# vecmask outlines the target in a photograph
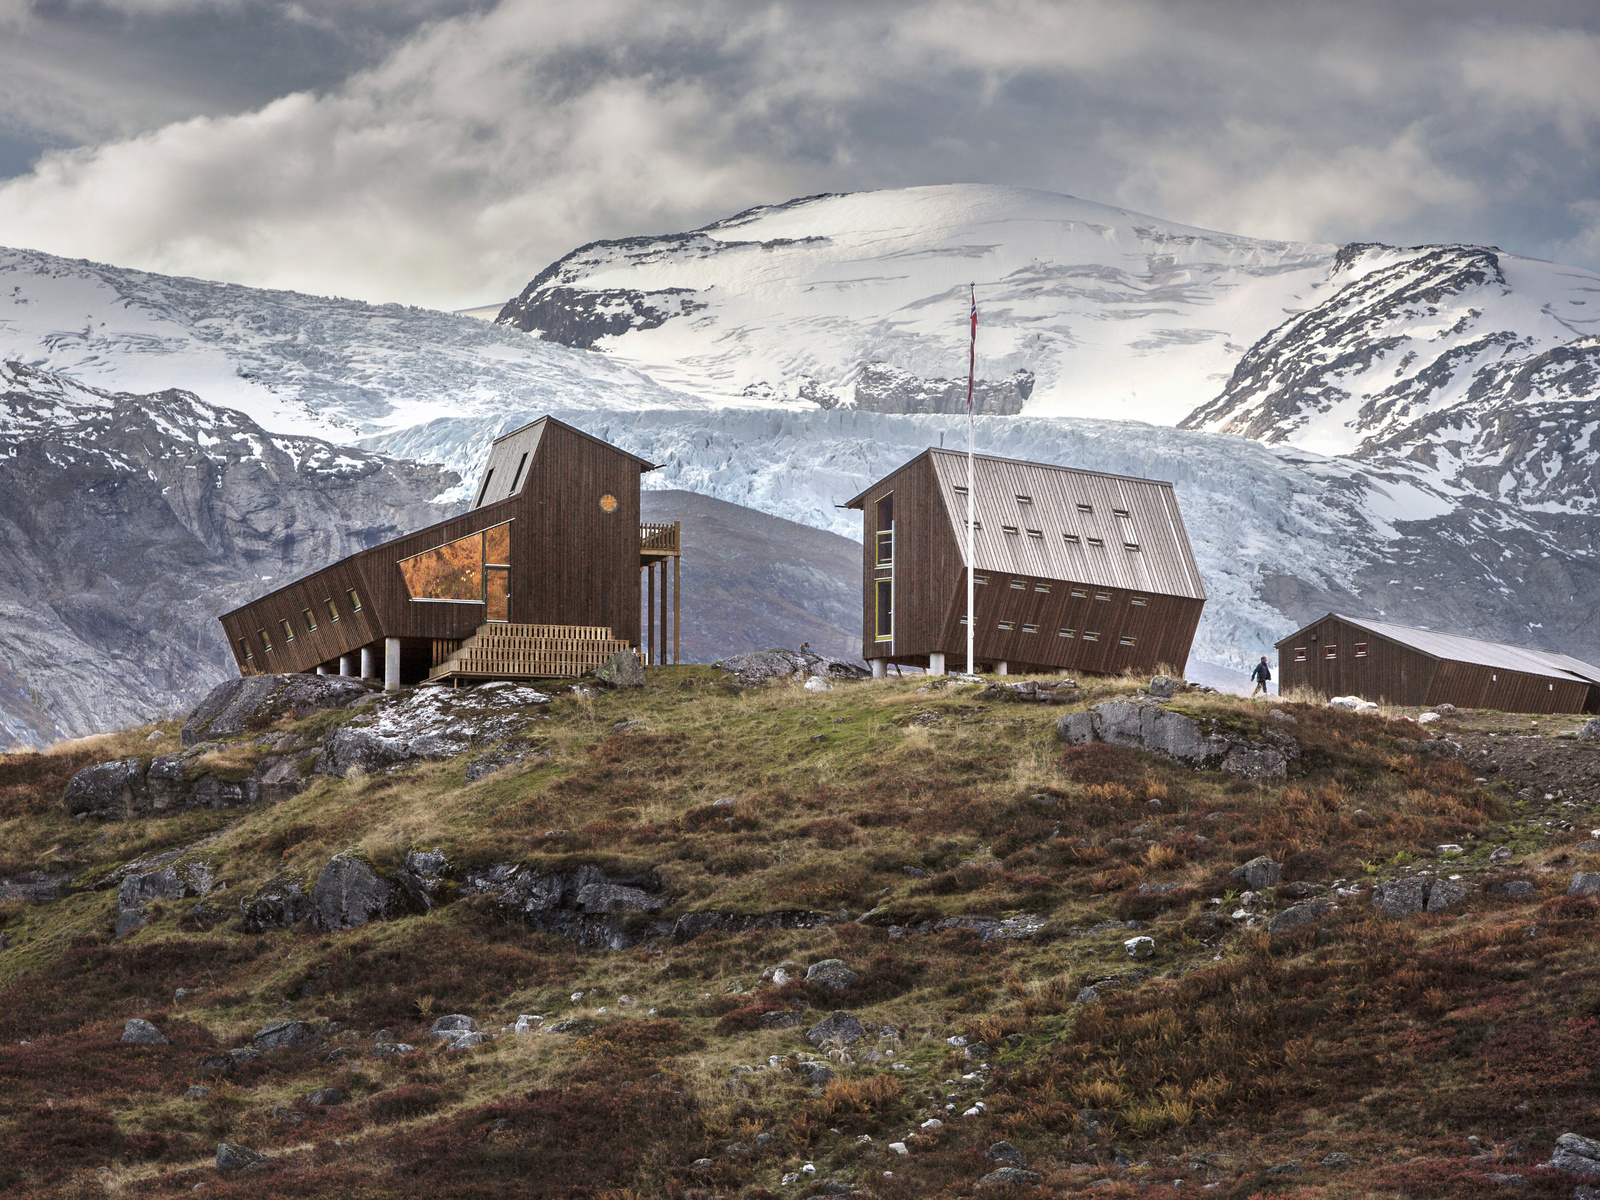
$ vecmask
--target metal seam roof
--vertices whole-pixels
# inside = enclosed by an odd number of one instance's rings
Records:
[[[1335,613],[1328,615],[1438,658],[1565,680],[1577,679],[1600,686],[1600,668],[1567,655],[1428,630],[1408,627]],[[1296,635],[1291,635],[1278,644],[1293,640]]]

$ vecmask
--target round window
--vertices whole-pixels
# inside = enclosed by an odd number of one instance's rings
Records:
[[[612,493],[605,493],[600,499],[600,506],[603,511],[609,513],[616,511],[618,507],[618,500]]]

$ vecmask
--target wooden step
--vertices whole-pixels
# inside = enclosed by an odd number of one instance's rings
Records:
[[[580,676],[599,667],[614,654],[633,650],[627,641],[614,637],[609,627],[485,623],[444,660],[430,670],[429,679],[564,678]]]

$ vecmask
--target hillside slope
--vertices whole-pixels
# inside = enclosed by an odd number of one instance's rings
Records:
[[[181,775],[155,769],[182,754],[176,725],[0,759],[0,1131],[6,1196],[367,1196],[396,1198],[818,1196],[1145,1196],[1157,1190],[1318,1200],[1573,1195],[1584,1143],[1544,1169],[1562,1134],[1598,1134],[1587,1063],[1596,1021],[1596,905],[1600,748],[1569,738],[1576,720],[1461,712],[1422,727],[1406,712],[1359,715],[1303,703],[1181,695],[1160,711],[1226,742],[1274,748],[1285,776],[1200,769],[1130,747],[1062,742],[1057,718],[1132,697],[1128,680],[1052,705],[1010,702],[991,690],[891,682],[740,690],[708,668],[655,669],[642,690],[541,697],[524,688],[424,689],[274,721],[270,706],[224,729],[214,709]],[[98,809],[93,786],[59,798],[78,769],[131,758],[179,784],[166,808]],[[207,780],[273,779],[301,790],[239,807],[206,804]]]

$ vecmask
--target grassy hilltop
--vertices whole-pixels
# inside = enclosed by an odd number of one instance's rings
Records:
[[[643,689],[557,697],[516,735],[524,760],[467,785],[469,756],[317,781],[288,801],[109,821],[70,818],[60,800],[67,778],[85,765],[177,749],[177,723],[0,758],[0,1081],[0,1194],[11,1196],[285,1196],[370,1198],[810,1196],[1189,1195],[1290,1198],[1563,1196],[1580,1180],[1539,1167],[1561,1133],[1600,1135],[1594,1057],[1600,1019],[1597,899],[1567,893],[1573,872],[1600,868],[1600,747],[1569,740],[1580,719],[1461,714],[1424,728],[1394,709],[1373,715],[1188,692],[1171,705],[1243,737],[1287,733],[1301,752],[1287,779],[1262,784],[1105,744],[1067,748],[1053,732],[1061,714],[1136,688],[1135,681],[1099,682],[1068,707],[980,700],[981,687],[892,680],[809,693],[793,683],[736,691],[712,667],[653,668]],[[810,913],[814,926],[654,938],[622,950],[590,948],[522,925],[463,882],[474,871],[511,862],[550,875],[593,864],[610,876],[659,880],[663,922],[686,913]],[[385,877],[433,846],[450,859],[432,911],[327,934],[297,926],[244,933],[238,907],[271,883],[310,882],[341,852]],[[115,937],[120,866],[181,847],[226,889],[148,906],[145,926]],[[1371,903],[1375,883],[1460,875],[1467,897],[1440,912],[1393,918]],[[310,1021],[325,1040],[247,1057],[224,1077],[201,1065],[284,1019]],[[495,1037],[464,1051],[430,1045],[433,1021],[459,1012]],[[214,773],[245,776],[267,748],[255,734],[206,755]],[[807,1043],[805,1030],[838,1009],[862,1022],[859,1041]],[[1233,869],[1262,855],[1281,865],[1281,882],[1247,899]],[[276,1160],[232,1177],[212,1165],[220,1142],[245,1145]],[[1273,936],[1267,922],[1293,902],[1321,897],[1338,907]],[[350,713],[336,709],[269,731],[311,745]],[[857,976],[839,991],[805,979],[808,966],[838,958]],[[127,1019],[148,1019],[169,1045],[121,1044]],[[59,898],[17,890],[29,876],[65,878]],[[1432,731],[1459,743],[1454,757],[1426,751]],[[978,1182],[1022,1161],[1037,1177]],[[1133,961],[1124,942],[1153,938],[1154,956]],[[379,1042],[415,1045],[415,1053],[378,1055]],[[343,1102],[307,1103],[330,1087]]]

